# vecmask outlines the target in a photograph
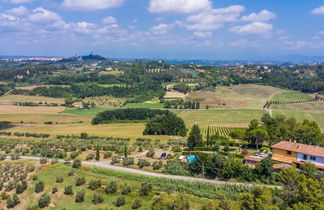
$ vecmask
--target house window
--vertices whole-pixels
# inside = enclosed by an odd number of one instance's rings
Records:
[[[287,151],[287,155],[291,155],[293,153],[291,151]]]
[[[307,155],[303,155],[303,159],[306,160],[307,160]]]
[[[312,156],[311,155],[310,160],[315,161],[316,161],[316,157]]]

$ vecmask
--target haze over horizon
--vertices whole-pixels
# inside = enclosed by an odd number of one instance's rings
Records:
[[[174,59],[253,59],[257,60],[288,55],[321,56],[324,46],[324,26],[321,26],[324,19],[324,0],[315,0],[311,1],[295,0],[276,1],[260,0],[245,1],[241,0],[95,0],[88,1],[73,0],[0,0],[0,42],[1,46],[0,55],[55,56],[85,55],[92,51],[105,57],[120,58],[151,58]]]

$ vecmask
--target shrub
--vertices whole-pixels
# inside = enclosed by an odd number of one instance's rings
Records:
[[[142,201],[137,199],[136,199],[133,204],[132,207],[132,209],[138,209],[142,207]]]
[[[70,158],[73,159],[74,159],[79,156],[79,152],[74,152],[70,154]]]
[[[124,165],[122,166],[127,166],[135,164],[134,163],[134,158],[132,157],[128,157],[124,159],[122,163]]]
[[[18,194],[13,194],[12,198],[10,197],[8,197],[7,202],[7,208],[13,208],[20,203],[20,200],[18,196],[16,195]]]
[[[52,190],[52,194],[54,194],[58,191],[57,187],[53,187]]]
[[[163,166],[163,162],[161,161],[156,161],[154,162],[153,163],[153,170],[158,170]]]
[[[74,175],[74,171],[72,169],[70,172],[69,170],[68,176],[73,176]]]
[[[118,156],[113,156],[112,159],[111,165],[112,163],[112,165],[120,163],[120,157]]]
[[[99,188],[100,186],[101,188],[101,181],[99,180],[91,180],[89,183],[89,187],[88,188],[92,190],[95,190]]]
[[[63,177],[59,176],[60,177],[56,177],[56,183],[63,183],[64,180]]]
[[[31,164],[27,166],[26,169],[27,172],[30,173],[35,171],[35,166]]]
[[[92,201],[92,203],[96,205],[97,204],[103,203],[104,200],[103,199],[101,195],[95,194],[94,195]]]
[[[104,157],[103,155],[104,159],[111,158],[112,157],[112,153],[107,151],[105,152],[104,153]]]
[[[149,194],[152,190],[152,184],[146,183],[142,183],[140,191],[140,196],[148,196]]]
[[[72,186],[66,186],[64,190],[64,194],[67,195],[73,195],[73,190]]]
[[[41,182],[36,183],[35,188],[35,192],[38,193],[43,191],[44,189],[44,182],[40,181]]]
[[[110,183],[106,185],[105,193],[106,192],[108,194],[112,194],[117,192],[118,188],[118,186],[116,182],[112,181]]]
[[[131,188],[128,186],[127,186],[126,182],[123,187],[122,194],[125,195],[126,195],[131,192]]]
[[[24,179],[21,183],[16,184],[16,193],[19,194],[23,193],[27,188],[27,183]]]
[[[95,154],[94,153],[90,153],[86,156],[86,160],[94,160],[95,156]]]
[[[176,147],[172,148],[172,151],[176,153],[178,152],[182,152],[182,149],[179,147]]]
[[[79,203],[84,201],[85,193],[83,189],[82,191],[78,191],[75,198],[75,202]]]
[[[82,178],[77,178],[76,182],[76,186],[80,186],[86,183],[86,181],[85,177],[80,177]]]
[[[170,161],[163,171],[163,173],[168,173],[174,175],[176,175],[189,176],[190,174],[186,167],[185,166],[185,165],[177,161]]]
[[[80,168],[81,166],[81,161],[78,159],[74,159],[72,165],[73,168]]]
[[[150,150],[146,153],[146,157],[148,157],[153,158],[155,153],[154,148],[150,148]]]
[[[45,194],[44,194],[39,198],[38,203],[39,208],[44,208],[48,206],[49,206],[51,199],[49,195]]]
[[[142,159],[140,159],[139,158],[138,163],[139,168],[142,168],[150,166],[150,162],[146,160]]]
[[[126,204],[125,198],[122,196],[118,197],[118,198],[116,202],[116,206],[118,207],[123,206]]]
[[[40,164],[46,164],[47,162],[47,158],[41,158],[40,160]]]

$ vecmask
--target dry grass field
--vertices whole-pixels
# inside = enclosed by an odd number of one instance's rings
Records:
[[[186,96],[185,94],[180,92],[174,91],[167,91],[165,97],[163,98],[167,99],[176,98],[184,99]]]
[[[40,102],[45,103],[45,102],[49,103],[53,103],[62,104],[64,103],[64,99],[60,98],[53,98],[40,96],[36,96],[18,95],[14,95],[8,94],[10,95],[1,96],[0,99],[0,103],[7,103],[24,102],[29,102],[38,103]]]
[[[226,87],[217,87],[215,91],[199,91],[190,93],[186,98],[186,100],[195,101],[199,101],[201,104],[201,108],[205,108],[207,105],[210,108],[230,108],[253,109],[258,109],[262,108],[265,103],[272,98],[272,96],[283,91],[284,90],[274,87],[249,84],[245,85],[238,85]]]
[[[0,115],[5,114],[37,114],[55,114],[64,110],[66,108],[64,107],[59,106],[57,107],[52,107],[40,106],[36,107],[26,106],[22,106],[4,105],[0,105]]]
[[[286,104],[275,104],[270,107],[275,110],[277,109],[282,110],[300,110],[307,111],[315,113],[324,113],[324,102],[309,102],[307,103]]]

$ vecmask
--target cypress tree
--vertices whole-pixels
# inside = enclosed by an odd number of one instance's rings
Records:
[[[96,150],[96,155],[95,160],[98,161],[100,160],[100,154],[99,149],[99,145],[98,143]]]
[[[188,140],[188,146],[190,150],[191,148],[191,151],[194,147],[201,146],[202,141],[202,137],[201,132],[198,126],[199,125],[194,125],[191,130]]]
[[[209,141],[210,139],[210,128],[208,125],[207,132],[207,137],[206,146],[208,147],[210,143]]]

